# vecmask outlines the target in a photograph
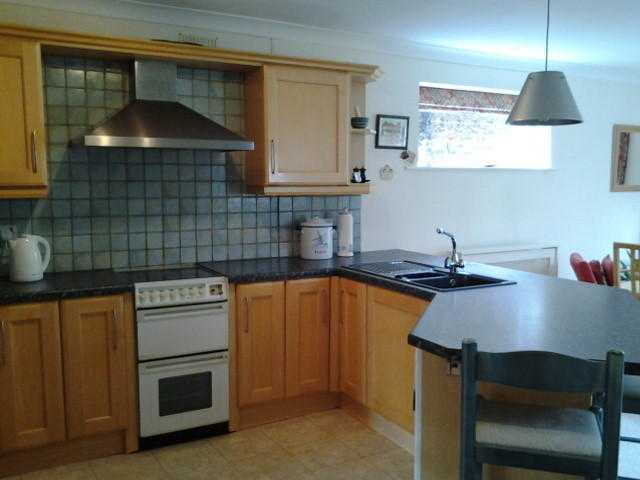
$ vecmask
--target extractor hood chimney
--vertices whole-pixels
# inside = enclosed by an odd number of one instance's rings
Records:
[[[236,134],[197,112],[177,102],[177,64],[172,62],[149,60],[134,60],[134,100],[113,116],[84,136],[85,146],[190,149],[205,149],[221,151],[246,151],[254,149],[254,143]]]

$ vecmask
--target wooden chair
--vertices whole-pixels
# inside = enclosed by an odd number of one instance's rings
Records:
[[[622,394],[623,356],[621,352],[609,351],[606,362],[584,360],[552,353],[540,352],[486,353],[478,352],[475,340],[465,340],[462,345],[462,398],[460,480],[477,480],[482,478],[482,467],[484,463],[612,480],[617,479]],[[488,401],[477,396],[477,381],[481,381],[543,391],[592,394],[600,397],[602,408],[595,407],[591,410],[510,404]]]
[[[629,289],[636,298],[640,299],[640,244],[623,243],[615,242],[613,246],[614,250],[614,286]],[[626,251],[628,256],[628,264],[625,268],[621,264],[621,250]],[[621,280],[623,274],[628,279]]]

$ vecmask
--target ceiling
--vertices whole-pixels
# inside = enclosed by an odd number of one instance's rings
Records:
[[[198,10],[357,33],[381,35],[432,46],[444,47],[525,59],[544,58],[546,0],[144,0],[135,2]],[[551,59],[561,62],[634,68],[640,68],[640,0],[553,0],[551,11]]]

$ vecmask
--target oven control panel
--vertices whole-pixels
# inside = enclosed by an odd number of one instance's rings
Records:
[[[136,308],[151,308],[169,306],[227,301],[227,279],[223,277],[210,277],[208,278],[199,278],[139,283],[135,283],[135,298]]]

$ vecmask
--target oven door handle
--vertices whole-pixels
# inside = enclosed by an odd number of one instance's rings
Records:
[[[218,315],[227,311],[227,303],[223,304],[219,304],[205,307],[175,310],[169,311],[156,311],[150,312],[148,311],[138,312],[138,321],[139,323],[165,320],[188,317],[197,316],[209,313]]]
[[[139,371],[141,375],[155,373],[166,372],[187,369],[208,365],[213,365],[228,362],[228,353],[222,353],[210,357],[197,360],[192,360],[187,358],[171,360],[164,360],[155,364],[139,364]]]

